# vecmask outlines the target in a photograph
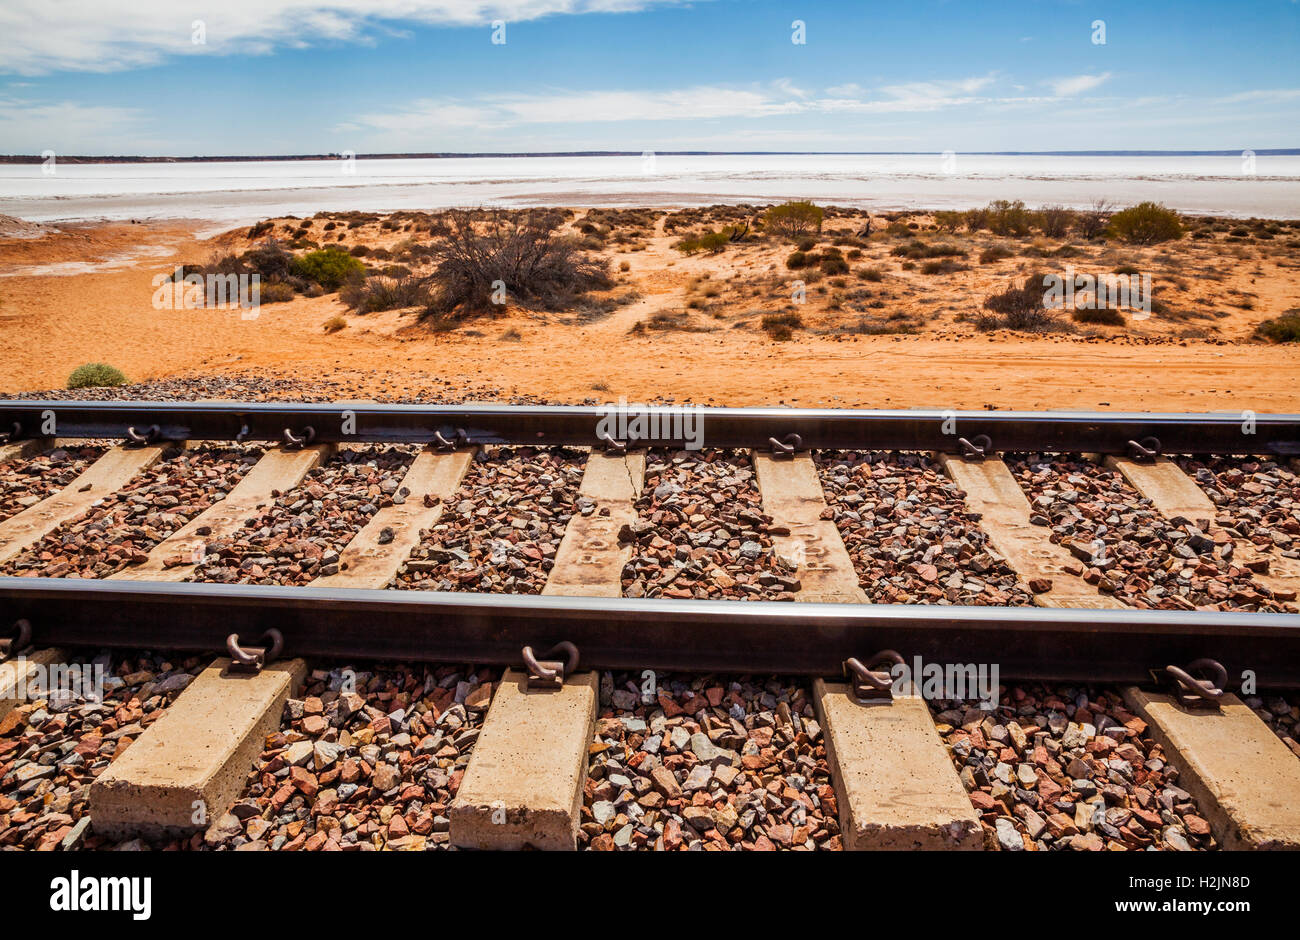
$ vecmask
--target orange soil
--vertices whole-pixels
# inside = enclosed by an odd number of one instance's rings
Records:
[[[34,239],[0,239],[0,273],[53,264],[139,258],[121,267],[62,276],[33,272],[0,278],[0,393],[62,388],[71,369],[87,361],[109,361],[135,381],[195,374],[255,373],[308,380],[327,378],[358,399],[410,390],[432,394],[439,385],[533,395],[556,401],[669,399],[731,405],[1063,409],[1300,412],[1300,358],[1295,347],[1182,340],[1146,345],[1131,340],[1132,334],[1173,336],[1170,326],[1153,320],[1131,329],[1097,331],[1103,338],[977,334],[948,316],[930,316],[921,335],[824,335],[799,330],[792,342],[775,343],[759,330],[752,314],[783,307],[784,247],[748,246],[716,256],[678,257],[660,223],[641,251],[611,252],[615,271],[624,259],[632,270],[617,275],[620,290],[634,288],[641,298],[585,326],[519,310],[448,333],[432,333],[398,312],[350,316],[335,295],[264,305],[256,319],[244,320],[236,310],[154,310],[152,278],[183,262],[202,262],[218,247],[247,247],[241,231],[206,242],[195,237],[199,226],[179,223],[83,225]],[[1253,309],[1219,312],[1216,336],[1235,340],[1249,334],[1255,323],[1300,304],[1300,290],[1286,260],[1249,256],[1224,280],[1192,286],[1199,295],[1249,291]],[[1010,283],[1019,269],[1010,261],[996,272],[977,265],[944,281],[901,270],[884,245],[867,252],[864,262],[889,268],[885,285],[856,285],[890,289],[895,303],[910,311],[941,301],[949,311],[977,310],[983,296]],[[706,271],[714,284],[739,275],[704,312],[688,314],[710,332],[654,331],[629,336],[628,328],[663,309],[681,310]],[[812,301],[803,319],[811,326],[850,318]],[[1215,259],[1212,247],[1175,247],[1203,265]],[[327,336],[323,323],[344,314],[348,327]],[[374,232],[363,243],[377,245],[387,233]],[[744,328],[730,328],[743,308]]]

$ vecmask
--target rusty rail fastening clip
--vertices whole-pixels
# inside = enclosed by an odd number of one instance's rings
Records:
[[[557,689],[563,686],[564,679],[578,668],[579,653],[577,648],[572,642],[564,641],[557,644],[545,654],[547,658],[541,661],[537,659],[531,646],[522,647],[522,655],[528,674],[527,685],[528,689]],[[564,661],[550,658],[562,653],[565,657]]]
[[[769,442],[771,446],[771,451],[774,456],[792,456],[803,447],[802,437],[796,433],[790,433],[780,440],[774,437],[769,437]]]
[[[1220,701],[1225,692],[1224,687],[1227,683],[1227,670],[1222,664],[1212,658],[1203,658],[1191,662],[1186,670],[1170,664],[1162,670],[1152,670],[1152,675],[1158,684],[1170,694],[1185,708],[1200,710],[1217,710],[1220,706]],[[1210,672],[1213,678],[1196,678],[1192,672]]]
[[[967,459],[976,459],[983,460],[992,449],[991,438],[987,435],[980,434],[971,439],[959,437],[957,442],[962,446],[962,456]]]
[[[127,441],[127,446],[134,447],[138,447],[153,443],[158,439],[161,434],[160,425],[154,424],[145,429],[145,432],[142,434],[136,430],[135,426],[128,427],[126,435]]]
[[[310,443],[315,439],[316,433],[313,426],[305,426],[300,435],[295,435],[288,427],[284,428],[282,433],[284,448],[292,450],[297,450]]]
[[[614,440],[607,432],[598,432],[598,439],[604,443],[606,453],[611,453],[619,455],[626,455],[628,447],[627,442],[619,441]]]
[[[885,649],[869,658],[866,665],[858,658],[848,658],[843,664],[843,672],[851,681],[851,694],[858,704],[868,704],[878,702],[892,702],[894,678],[892,674],[892,669],[880,670],[876,668],[885,663],[901,666],[904,662],[903,657],[895,650]]]
[[[25,649],[30,645],[32,632],[30,621],[22,618],[14,622],[14,636],[9,639],[0,641],[0,662],[7,661]]]
[[[1133,440],[1127,442],[1129,458],[1137,462],[1152,462],[1161,452],[1161,443],[1157,437],[1146,437],[1140,442]]]
[[[242,647],[239,642],[239,636],[235,632],[229,635],[226,642],[227,653],[231,661],[229,672],[240,674],[255,674],[260,672],[265,663],[277,659],[283,650],[283,636],[277,628],[270,628],[261,636],[263,641],[271,641],[268,647]]]
[[[434,431],[434,443],[439,451],[451,452],[460,447],[465,447],[473,445],[468,433],[463,427],[455,427],[454,432],[454,440],[449,440],[438,430]]]
[[[0,444],[7,444],[20,439],[22,434],[22,424],[16,421],[12,423],[11,430],[0,432]]]

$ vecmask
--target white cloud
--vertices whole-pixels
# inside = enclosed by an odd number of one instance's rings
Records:
[[[839,85],[816,97],[782,79],[767,84],[738,87],[707,85],[661,91],[639,90],[557,90],[531,94],[485,95],[470,99],[421,98],[393,111],[354,115],[333,130],[354,134],[369,128],[384,132],[390,140],[428,141],[431,134],[450,129],[493,131],[529,125],[578,125],[624,122],[681,122],[735,119],[751,120],[779,116],[847,114],[897,115],[976,105],[1009,107],[1037,103],[1049,99],[981,97],[971,94],[995,81],[991,75],[965,79],[896,85],[881,89],[885,97],[871,97],[857,84]]]
[[[12,153],[38,153],[49,148],[59,154],[80,154],[96,148],[112,148],[124,153],[146,153],[160,142],[145,136],[145,120],[143,115],[134,109],[110,106],[88,106],[66,101],[45,103],[0,96],[0,138]],[[94,147],[86,148],[86,141],[95,141]]]
[[[706,120],[724,118],[755,118],[804,110],[802,102],[779,99],[762,90],[704,86],[665,91],[599,90],[522,95],[491,95],[468,101],[420,99],[395,112],[353,117],[349,126],[369,126],[389,131],[459,127],[487,129],[533,124],[554,124]]]
[[[1215,104],[1232,104],[1256,101],[1282,101],[1300,97],[1300,89],[1262,89],[1237,93],[1232,95],[1214,99]]]
[[[392,29],[398,22],[456,26],[486,25],[499,18],[510,24],[558,14],[629,12],[654,6],[673,5],[686,0],[363,0],[224,0],[219,4],[186,4],[170,0],[131,0],[122,4],[101,0],[5,0],[0,6],[0,72],[34,75],[63,70],[110,71],[155,64],[172,56],[269,52],[278,47],[300,48],[322,41],[357,41]],[[206,31],[206,44],[194,45],[192,23],[201,19]]]
[[[1099,86],[1111,77],[1110,71],[1096,75],[1085,74],[1048,80],[1044,83],[1052,89],[1054,95],[1061,97],[1067,97],[1088,91]]]

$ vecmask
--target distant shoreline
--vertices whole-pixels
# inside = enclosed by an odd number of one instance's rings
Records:
[[[648,152],[663,156],[897,156],[940,155],[940,151],[640,151],[616,150],[612,151],[380,153],[350,155],[353,160],[373,160],[592,157],[639,157]],[[141,155],[56,155],[57,162],[63,164],[130,164],[317,161],[342,159],[342,153],[267,155],[145,156]],[[1122,150],[1002,151],[955,151],[960,154],[972,156],[1093,156],[1097,157],[1186,156],[1240,156],[1247,148],[1223,150]],[[0,164],[23,165],[42,164],[47,158],[41,155],[14,154],[0,156]],[[1300,156],[1300,148],[1263,148],[1252,150],[1258,156]]]

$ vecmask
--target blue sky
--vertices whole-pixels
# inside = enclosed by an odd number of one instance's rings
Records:
[[[1300,146],[1300,6],[1293,0],[1121,3],[1068,0],[975,3],[917,0],[888,3],[742,0],[226,0],[217,4],[169,0],[5,0],[0,6],[0,152],[170,155],[328,152],[630,150],[920,150],[1258,149]],[[505,20],[505,43],[494,45],[492,21]],[[794,21],[805,23],[805,43],[792,43]],[[1096,20],[1104,21],[1105,43],[1097,43]]]

